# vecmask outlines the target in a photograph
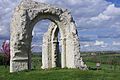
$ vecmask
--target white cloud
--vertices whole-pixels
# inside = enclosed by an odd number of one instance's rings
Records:
[[[107,9],[98,15],[99,16],[93,17],[91,18],[92,21],[96,21],[97,22],[97,21],[111,20],[118,17],[118,16],[120,16],[119,12],[120,13],[120,8],[116,8],[114,4],[109,5],[106,9]],[[96,21],[96,20],[98,20]],[[119,24],[119,23],[118,24]]]
[[[82,47],[87,47],[91,46],[87,44]]]
[[[95,42],[91,42],[83,41],[85,42],[80,42],[81,47],[85,48],[83,47],[89,47],[93,45],[94,43]]]
[[[96,40],[96,43],[95,41],[94,45],[99,46],[100,45],[104,45],[104,41],[100,41]]]
[[[96,17],[92,17],[91,20],[93,21],[97,21],[95,20],[99,21],[100,20],[101,21],[108,20],[112,17],[110,16],[109,16],[102,14],[100,14]]]
[[[41,2],[46,2],[50,0],[32,0],[34,1]]]
[[[1,27],[0,29],[0,33],[2,31]]]
[[[120,42],[113,41],[112,45],[116,46],[120,46]]]
[[[1,36],[5,36],[9,35],[9,30],[8,32],[9,29],[4,26],[0,26],[0,34]]]
[[[77,28],[78,27],[81,29],[87,29],[86,31],[86,35],[88,29],[98,29],[98,27],[101,28],[108,28],[108,29],[112,27],[114,29],[116,29],[116,32],[114,32],[114,35],[117,35],[119,33],[120,29],[120,8],[115,7],[115,5],[110,3],[105,0],[33,0],[36,1],[48,3],[61,7],[66,8],[70,10],[73,17],[77,24]],[[0,35],[4,36],[9,35],[10,20],[14,7],[22,0],[0,0],[0,31]],[[95,43],[87,41],[87,42],[83,44],[83,47],[90,48],[92,46],[102,45],[99,47],[105,47],[108,45],[104,42],[100,41],[96,41]],[[38,32],[33,32],[33,34],[37,33],[40,34],[38,35],[43,34],[43,28],[36,28],[36,31]],[[98,39],[97,38],[97,34],[93,33],[95,34],[92,36],[86,36],[91,39],[95,38],[96,40],[100,40]],[[41,26],[43,25],[46,26],[43,23]],[[113,44],[116,45],[116,43]],[[45,28],[47,27],[43,27]],[[111,35],[113,35],[112,33]],[[82,36],[81,34],[80,36]],[[94,44],[96,45],[93,45]]]
[[[108,46],[106,45],[101,45],[102,48],[106,48]]]
[[[74,5],[79,4],[83,2],[83,0],[67,0],[65,1],[71,5]],[[85,1],[86,0],[84,0],[84,1]]]
[[[104,12],[102,13],[109,16],[120,16],[120,8],[115,7],[115,6],[116,5],[112,4],[111,5],[110,4]]]
[[[100,4],[96,5],[101,7],[97,8],[96,7],[93,9],[96,9],[94,13],[93,12],[89,14],[88,13],[89,17],[80,17],[82,18],[77,17],[79,18],[78,21],[79,27],[83,29],[87,29],[96,28],[96,29],[101,27],[102,28],[114,28],[120,30],[120,26],[119,28],[120,24],[120,8],[119,7],[115,7],[115,5],[107,2],[108,4],[105,5],[107,6],[102,6],[98,5]],[[98,14],[91,16],[89,15],[96,13],[98,12]],[[101,12],[99,10],[100,8]],[[86,12],[85,9],[84,11]],[[116,33],[117,35],[117,32]]]
[[[114,47],[111,46],[113,45],[109,45],[109,44],[104,42],[104,41],[97,40],[94,42],[81,42],[81,51],[99,51],[112,50],[112,49],[114,50],[116,48]],[[112,48],[111,50],[111,47],[112,47]]]
[[[32,47],[42,47],[42,45],[40,44],[32,44]]]
[[[11,0],[0,0],[0,12],[1,10],[0,15],[0,31],[1,29],[0,35],[3,36],[7,36],[8,38],[9,34],[10,29],[9,31],[10,27],[10,22],[12,13],[14,8],[18,2],[19,1]]]

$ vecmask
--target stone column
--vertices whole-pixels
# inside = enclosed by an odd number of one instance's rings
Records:
[[[49,39],[48,34],[46,32],[43,37],[42,52],[42,68],[41,66],[42,69],[49,68],[50,59],[48,54],[49,52],[49,41],[48,43]]]
[[[72,34],[68,34],[66,40],[66,66],[69,68],[75,68],[75,65],[74,60],[75,60],[74,56],[76,52],[75,53],[75,49],[74,45],[75,47],[74,43],[75,43],[73,39],[73,35]],[[76,54],[76,56],[77,56],[77,55]]]
[[[61,54],[61,67],[64,68],[66,67],[66,40],[67,39],[63,38],[61,40],[61,45],[62,49]]]
[[[15,72],[28,69],[31,69],[30,60],[30,56],[27,55],[30,55],[30,45],[29,40],[25,39],[27,40],[23,41],[25,40],[21,41],[14,41],[16,40],[12,41],[13,37],[11,37],[11,46],[10,44],[11,48],[11,52],[10,67],[10,72]],[[20,36],[19,37],[20,39]]]

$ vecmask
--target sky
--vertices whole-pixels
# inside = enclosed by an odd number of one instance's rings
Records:
[[[52,4],[59,7],[68,9],[71,13],[74,19],[77,26],[78,34],[80,39],[81,51],[108,51],[112,50],[117,51],[115,50],[120,50],[120,0],[33,0],[39,2]],[[10,23],[12,15],[14,11],[14,8],[18,5],[21,0],[0,0],[0,45],[2,44],[3,40],[9,40],[10,38]],[[47,30],[50,23],[50,21],[48,20],[44,20],[39,22],[35,25],[35,27],[33,31],[33,40],[32,44],[34,47],[33,51],[37,51],[41,50],[42,40],[43,35]]]

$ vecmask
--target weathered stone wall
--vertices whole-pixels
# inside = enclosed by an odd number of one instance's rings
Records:
[[[56,35],[58,34],[57,29],[58,28],[61,35],[61,46],[62,50],[61,55],[61,66],[62,68],[66,67],[71,68],[76,68],[81,66],[80,59],[81,61],[80,54],[80,48],[79,41],[77,33],[76,26],[70,13],[68,10],[60,8],[47,4],[36,2],[35,2],[31,0],[22,0],[22,1],[16,8],[14,12],[13,17],[11,23],[11,30],[10,47],[11,51],[10,68],[10,72],[14,72],[23,70],[27,69],[31,69],[31,47],[32,35],[32,31],[34,27],[35,24],[41,20],[46,19],[47,19],[51,20],[54,24],[49,28],[47,34],[46,32],[43,38],[42,58],[42,68],[49,68],[56,67],[57,59],[55,58],[57,53],[58,48],[57,37]],[[55,42],[56,40],[56,44]]]

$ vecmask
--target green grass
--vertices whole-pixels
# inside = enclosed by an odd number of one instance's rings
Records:
[[[120,65],[120,54],[99,54],[95,55],[91,56],[93,55],[82,56],[85,58],[83,58],[85,62],[101,62],[103,64],[115,64]]]
[[[101,64],[101,68],[103,69],[99,70],[88,70],[84,71],[77,69],[63,69],[57,68],[44,70],[40,69],[41,63],[41,57],[39,56],[35,56],[32,58],[33,70],[29,71],[27,70],[19,72],[13,73],[9,73],[9,67],[7,68],[3,67],[5,66],[0,66],[0,80],[120,80],[120,66],[118,65],[117,64],[118,68],[114,69],[111,69],[110,67],[111,65],[105,64]],[[87,65],[91,67],[95,67],[96,63],[89,61],[92,59],[90,58],[87,59],[87,56],[85,59],[89,60],[86,63]],[[101,57],[104,61],[107,59],[103,59],[106,57]],[[112,65],[113,66],[114,68],[114,65]]]
[[[11,73],[13,74],[9,73],[8,67],[6,70],[3,66],[0,66],[0,80],[120,80],[120,71],[114,71],[102,70],[94,71],[90,70],[88,71],[84,71],[77,69],[58,69],[44,70],[38,69],[40,70],[25,71],[13,73]]]

